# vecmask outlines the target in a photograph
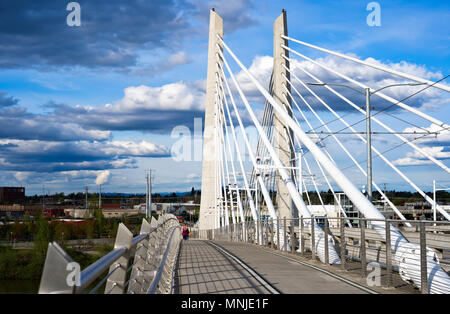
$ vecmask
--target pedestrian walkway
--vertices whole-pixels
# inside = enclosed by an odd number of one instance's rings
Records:
[[[222,252],[213,244],[216,244],[238,258],[279,291],[283,293],[314,294],[357,294],[368,293],[368,291],[325,273],[277,255],[272,254],[258,247],[243,243],[225,242],[213,242],[198,240],[182,241],[175,280],[175,293],[188,294],[202,294],[209,293],[213,294],[232,293],[263,294],[271,292],[245,268],[232,258]]]
[[[197,240],[182,241],[175,278],[174,289],[175,294],[267,294],[271,293],[242,266],[234,260],[217,249],[207,241]]]

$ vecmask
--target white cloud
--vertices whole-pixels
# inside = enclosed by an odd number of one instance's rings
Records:
[[[124,98],[117,102],[117,106],[108,106],[108,110],[127,112],[141,109],[150,110],[204,110],[205,95],[203,91],[199,90],[194,85],[180,81],[175,83],[168,84],[158,87],[151,87],[142,85],[135,87],[129,87],[124,90],[125,95]]]
[[[31,174],[31,172],[16,172],[14,175],[14,176],[17,180],[21,182],[25,182]]]
[[[97,176],[95,183],[98,185],[105,184],[109,179],[110,174],[111,174],[109,170],[104,170],[106,171],[100,171]]]
[[[448,150],[450,143],[450,130],[440,131],[443,129],[436,125],[432,124],[428,127],[422,128],[412,127],[403,129],[403,133],[418,133],[417,135],[413,134],[405,134],[404,137],[418,145],[424,152],[438,160],[450,159],[450,151]],[[405,157],[397,159],[393,163],[396,165],[402,166],[417,165],[431,164],[433,163],[419,152],[415,151],[413,152],[408,152]],[[435,132],[437,134],[424,135],[424,131]]]
[[[168,68],[172,68],[178,65],[186,64],[186,63],[190,62],[190,60],[187,55],[184,51],[180,51],[176,53],[171,55],[170,55],[167,61],[167,66]]]
[[[106,144],[102,150],[108,155],[146,156],[164,154],[169,154],[168,149],[164,146],[159,145],[155,144],[143,140],[138,143],[130,141],[113,141]]]
[[[393,164],[401,166],[420,165],[431,164],[433,163],[419,152],[415,151],[413,152],[408,152],[404,158],[400,158],[394,161]],[[422,147],[422,150],[429,155],[439,160],[448,159],[450,158],[450,151],[445,151],[445,146],[437,146],[433,147]]]

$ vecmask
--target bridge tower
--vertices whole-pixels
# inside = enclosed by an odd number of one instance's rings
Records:
[[[217,58],[218,49],[217,44],[222,50],[222,46],[217,38],[217,34],[223,39],[223,19],[212,9],[210,13],[209,42],[208,55],[206,94],[205,121],[203,143],[202,176],[201,197],[199,223],[199,230],[213,229],[218,226],[215,225],[218,202],[215,191],[217,186],[218,174],[216,171],[218,164],[215,141],[217,130],[215,126],[215,122],[217,114],[216,97],[216,86],[217,80],[216,71],[216,64],[218,61],[221,66],[221,61]]]
[[[289,51],[281,47],[282,43],[287,47],[289,42],[281,37],[283,35],[288,36],[286,11],[283,9],[282,13],[275,21],[273,27],[273,87],[272,92],[274,99],[286,109],[290,116],[292,116],[292,107],[291,100],[287,97],[288,103],[283,95],[287,95],[284,85],[290,90],[290,86],[286,79],[290,79],[290,73],[285,69],[289,67],[289,62],[283,56],[289,57]],[[292,142],[294,138],[292,131],[278,114],[274,112],[273,122],[274,126],[274,147],[284,167],[292,167],[295,165],[294,160],[294,149]],[[289,218],[298,216],[295,212],[295,207],[291,196],[281,176],[277,172],[276,181],[277,192],[276,199],[276,204],[277,214],[279,218]],[[294,180],[293,171],[286,168],[292,180]]]

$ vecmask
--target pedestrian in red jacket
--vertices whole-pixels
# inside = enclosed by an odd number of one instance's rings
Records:
[[[189,236],[189,230],[187,226],[185,225],[184,224],[182,231],[182,235],[184,240],[188,240]]]

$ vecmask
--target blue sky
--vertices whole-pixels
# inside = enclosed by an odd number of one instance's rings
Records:
[[[203,118],[209,11],[213,6],[224,19],[225,40],[246,66],[258,73],[265,73],[259,80],[267,85],[272,52],[272,24],[283,8],[287,11],[289,36],[333,50],[375,60],[403,71],[435,80],[450,74],[449,38],[450,3],[443,1],[378,1],[381,7],[381,27],[369,27],[366,22],[368,1],[260,1],[242,0],[220,1],[183,0],[160,1],[116,0],[78,1],[81,7],[81,27],[69,27],[66,23],[66,1],[0,0],[0,185],[26,185],[27,194],[41,193],[43,184],[51,192],[82,191],[87,184],[96,191],[96,183],[103,182],[103,192],[145,192],[144,170],[156,169],[154,191],[182,191],[200,187],[201,161],[175,162],[171,156],[171,147],[178,139],[170,137],[173,127],[184,125],[193,130],[194,118]],[[449,177],[442,169],[426,163],[404,146],[387,153],[387,157],[398,164],[402,170],[422,188],[429,191],[434,177],[442,184],[450,183]],[[450,119],[448,93],[430,90],[406,102],[447,123]],[[395,78],[364,70],[354,64],[338,61],[314,50],[291,44],[296,49],[314,59],[338,66],[342,72],[361,74],[361,80],[377,86]],[[375,181],[390,188],[408,190],[412,189],[377,158],[374,162]],[[448,165],[448,135],[442,134],[442,141],[421,140],[417,143]],[[364,145],[349,136],[340,135],[359,160],[364,160]],[[416,126],[429,128],[431,123],[400,110],[389,111]],[[343,169],[352,162],[328,139],[326,145]],[[362,118],[336,99],[326,98],[351,121],[358,121]],[[384,152],[400,143],[393,137],[375,137],[374,144]],[[399,132],[413,126],[380,114],[380,118]],[[399,99],[418,89],[407,87],[385,92]],[[359,187],[365,180],[350,167],[346,172]],[[389,103],[374,98],[374,108],[384,109]],[[317,70],[316,74],[324,80],[336,80]],[[325,121],[332,120],[332,116],[321,109],[321,115]],[[359,96],[341,91],[356,101],[362,101]],[[263,108],[256,97],[253,103],[257,111]],[[317,89],[325,97],[331,96]],[[362,130],[361,122],[356,127]]]

